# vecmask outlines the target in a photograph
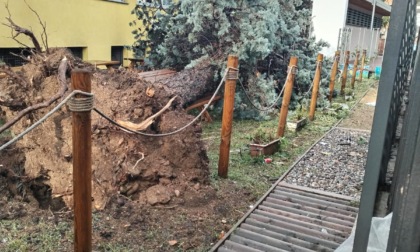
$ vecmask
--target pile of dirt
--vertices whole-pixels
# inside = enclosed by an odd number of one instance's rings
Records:
[[[95,113],[92,113],[92,136],[93,204],[96,209],[104,209],[112,196],[121,194],[146,205],[152,205],[169,202],[174,197],[184,195],[183,191],[196,185],[208,183],[208,160],[204,145],[200,138],[201,126],[196,124],[177,134],[165,137],[147,137],[125,132],[117,128]],[[60,85],[57,76],[59,63],[64,56],[68,59],[71,68],[87,68],[93,71],[92,84],[92,92],[95,96],[95,107],[112,118],[139,123],[160,110],[172,97],[161,84],[153,84],[140,79],[137,73],[125,70],[96,70],[92,66],[74,58],[69,51],[60,49],[51,51],[44,65],[26,64],[16,76],[0,79],[0,100],[8,102],[0,104],[4,115],[3,120],[8,121],[24,108],[45,101],[58,92]],[[12,178],[26,182],[27,194],[16,191],[12,194],[27,198],[31,195],[45,206],[56,205],[55,209],[65,205],[59,203],[63,202],[68,206],[72,207],[72,164],[71,113],[67,108],[63,107],[39,127],[28,134],[21,140],[1,153],[0,169],[3,179],[8,178],[9,184],[14,184]],[[193,118],[182,109],[181,99],[175,99],[169,110],[165,111],[145,132],[153,134],[170,132],[190,122]],[[17,134],[38,120],[53,107],[52,106],[28,114],[11,128],[12,134]],[[0,141],[2,145],[9,137],[3,133]],[[69,72],[67,72],[67,84],[70,85]],[[152,95],[146,90],[155,90]],[[70,87],[64,97],[71,92]]]

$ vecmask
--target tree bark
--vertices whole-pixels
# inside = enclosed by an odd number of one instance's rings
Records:
[[[160,82],[168,93],[172,96],[176,95],[180,97],[183,105],[191,103],[197,100],[207,94],[213,93],[217,87],[217,83],[215,83],[214,79],[215,69],[212,65],[208,64],[189,69],[185,69],[168,78],[161,81]]]

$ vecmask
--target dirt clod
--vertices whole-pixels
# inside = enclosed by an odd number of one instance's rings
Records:
[[[165,204],[169,202],[171,200],[171,196],[170,193],[167,188],[161,185],[156,185],[147,189],[146,192],[147,202],[151,205],[155,205],[159,203],[161,204]]]

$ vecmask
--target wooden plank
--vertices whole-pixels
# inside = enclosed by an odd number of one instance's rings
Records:
[[[253,212],[256,214],[280,221],[282,221],[294,225],[303,227],[320,232],[322,232],[322,230],[325,230],[328,234],[345,238],[350,233],[343,231],[339,230],[335,230],[331,228],[327,227],[324,227],[308,222],[287,217],[280,215],[275,214],[270,212],[261,210],[262,209],[258,209]]]
[[[161,75],[153,76],[142,78],[143,80],[154,83],[155,82],[157,82],[168,78],[174,75],[175,74],[164,74],[166,75]]]
[[[337,218],[323,215],[318,213],[314,213],[305,211],[291,207],[283,205],[280,205],[280,204],[267,201],[264,201],[262,205],[267,206],[272,208],[297,214],[314,218],[322,219],[323,221],[327,221],[350,227],[353,227],[353,224],[350,222],[343,221]]]
[[[336,222],[345,225],[352,227],[355,220],[355,218],[338,214],[336,214],[322,210],[310,207],[300,204],[293,203],[283,200],[275,199],[270,197],[265,200],[268,202],[283,206],[286,206],[292,209],[295,209],[295,211],[303,211],[306,213],[311,213],[326,217],[332,217],[337,219]]]
[[[226,240],[226,242],[224,244],[225,247],[234,251],[241,252],[261,252],[261,250],[255,249],[239,243],[233,242],[235,241]]]
[[[258,242],[289,251],[311,252],[311,250],[305,247],[299,246],[289,242],[285,241],[288,237],[283,235],[277,235],[276,233],[259,228],[257,228],[247,224],[243,224],[240,228],[235,231],[235,234],[245,238],[251,239]],[[297,242],[298,240],[296,239],[293,241]],[[309,244],[304,244],[307,245]]]
[[[176,71],[168,69],[160,69],[162,70],[158,70],[143,72],[139,73],[138,76],[142,78],[155,76],[171,74],[175,74],[176,72]]]
[[[187,112],[193,109],[201,107],[204,105],[206,105],[209,101],[211,97],[212,96],[207,96],[205,97],[200,99],[194,102],[193,104],[186,108],[186,110]],[[222,97],[218,95],[216,95],[213,100],[211,104],[213,104],[217,101],[221,99]]]
[[[278,220],[261,215],[257,214],[251,214],[250,217],[251,218],[271,225],[278,226],[301,233],[313,236],[318,238],[323,239],[329,240],[337,243],[340,244],[345,240],[343,237],[340,237],[333,235],[325,233],[304,227],[295,225],[290,223],[279,220]]]
[[[297,214],[269,207],[269,206],[260,205],[258,209],[259,209],[278,215],[280,215],[298,220],[304,221],[305,222],[309,222],[320,226],[321,227],[326,227],[343,231],[344,232],[350,233],[353,229],[351,227],[345,226],[332,222],[327,221],[320,219],[315,218]]]
[[[218,252],[235,252],[235,250],[233,250],[230,249],[226,247],[220,247],[218,250]],[[244,251],[242,250],[236,250],[237,251]]]
[[[242,244],[255,249],[267,252],[287,252],[287,251],[277,248],[273,247],[269,245],[265,244],[252,240],[247,239],[243,237],[236,235],[232,235],[231,240],[240,244]]]
[[[338,194],[320,190],[310,188],[294,185],[282,181],[278,183],[278,186],[292,188],[290,189],[294,189],[308,192],[333,198],[335,198],[351,202],[355,200],[354,198],[349,196]],[[315,146],[313,145],[309,150],[313,148]],[[325,137],[326,135],[322,136]],[[320,141],[322,139],[321,137]]]
[[[286,200],[295,203],[302,204],[319,209],[339,213],[343,215],[356,217],[357,213],[352,207],[345,205],[338,204],[308,197],[306,196],[295,194],[279,190],[276,190],[269,196],[278,199]]]
[[[96,66],[102,66],[117,65],[121,63],[118,61],[114,61],[98,60],[91,60],[87,61],[87,62],[92,64]]]
[[[338,247],[340,243],[335,242],[328,240],[322,239],[317,236],[310,235],[292,230],[284,228],[283,226],[276,225],[272,225],[269,223],[252,218],[248,218],[245,223],[246,223],[253,226],[258,227],[277,233],[286,235],[289,237],[294,237],[294,238],[309,242],[333,249],[337,248]]]
[[[295,193],[300,195],[307,196],[317,199],[323,200],[327,202],[332,202],[345,205],[349,205],[350,203],[349,201],[338,199],[326,196],[320,195],[315,193],[311,193],[309,192],[291,188],[287,187],[279,186],[275,189],[278,190],[284,191],[286,192]]]

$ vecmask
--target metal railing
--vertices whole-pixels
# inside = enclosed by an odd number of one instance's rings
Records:
[[[400,109],[405,91],[409,86],[408,77],[412,66],[413,56],[413,49],[416,32],[416,0],[401,0],[397,4],[393,5],[382,67],[382,72],[380,80],[374,118],[369,146],[363,189],[361,197],[360,208],[356,229],[353,251],[362,252],[366,251],[377,192],[378,184],[384,184],[392,145],[395,139],[395,134],[398,123]],[[399,168],[395,167],[395,173],[397,173]]]

